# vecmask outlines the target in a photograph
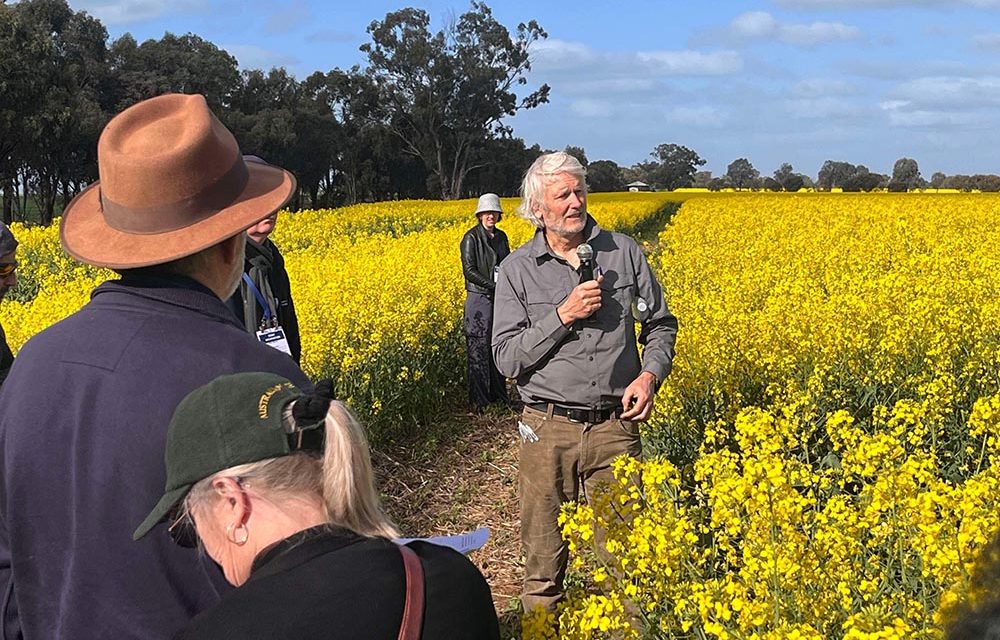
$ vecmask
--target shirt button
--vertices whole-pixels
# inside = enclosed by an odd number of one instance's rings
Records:
[[[596,386],[596,381],[592,381],[591,384],[591,386]]]
[[[589,361],[593,361],[594,359],[594,357],[593,356],[589,356],[588,359]]]

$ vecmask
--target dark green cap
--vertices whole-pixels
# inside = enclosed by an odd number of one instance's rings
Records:
[[[183,399],[176,409],[169,425],[165,453],[166,479],[165,494],[134,533],[133,539],[137,540],[147,533],[183,500],[194,484],[222,470],[238,465],[286,455],[294,451],[282,422],[285,406],[303,395],[289,380],[275,374],[254,372],[224,375],[193,391]]]

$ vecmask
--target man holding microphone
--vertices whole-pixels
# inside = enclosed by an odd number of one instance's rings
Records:
[[[516,381],[525,406],[518,426],[521,434],[520,467],[521,539],[526,562],[521,604],[526,612],[540,605],[551,611],[563,596],[562,585],[569,555],[557,522],[561,503],[589,497],[597,484],[612,480],[611,461],[623,454],[640,457],[641,445],[638,423],[650,417],[656,390],[671,370],[678,323],[667,307],[662,291],[639,246],[631,237],[603,230],[586,211],[586,170],[574,157],[562,152],[540,156],[525,174],[519,213],[538,228],[533,239],[511,254],[501,267],[496,287],[492,347],[498,370]],[[642,324],[638,341],[646,345],[641,362],[634,329],[635,320]]]

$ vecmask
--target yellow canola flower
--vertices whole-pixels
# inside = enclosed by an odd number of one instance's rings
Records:
[[[1000,219],[1000,198],[986,195],[733,195],[690,198],[663,233],[654,263],[681,326],[674,371],[659,393],[654,418],[644,428],[648,453],[669,455],[616,464],[617,480],[587,506],[568,505],[561,518],[578,578],[553,623],[553,636],[584,623],[595,597],[621,600],[631,629],[658,637],[761,638],[942,638],[948,608],[996,597],[995,591],[969,587],[983,553],[1000,528],[1000,377]]]
[[[338,209],[282,213],[273,238],[285,257],[300,325],[304,370],[312,377],[335,377],[339,394],[361,412],[378,436],[395,437],[434,417],[447,396],[462,397],[465,366],[461,322],[465,293],[459,251],[461,236],[476,223],[474,199],[448,202],[414,200],[355,205]],[[58,244],[58,227],[30,228],[15,224],[14,231],[21,243],[18,250],[21,284],[0,306],[0,320],[15,352],[28,338],[85,305],[91,289],[115,274],[81,265],[64,254]],[[644,193],[640,194],[594,194],[589,201],[590,211],[605,228],[630,231],[659,214],[674,197],[670,194]],[[505,198],[501,204],[507,213],[501,224],[515,248],[529,239],[535,229],[514,213],[519,199]]]

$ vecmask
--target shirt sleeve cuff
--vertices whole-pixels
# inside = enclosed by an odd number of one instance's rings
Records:
[[[669,368],[654,362],[644,363],[642,370],[642,372],[650,372],[656,379],[655,388],[658,389],[669,374]]]
[[[554,341],[558,342],[571,333],[571,329],[563,324],[558,315],[557,310],[553,310],[551,314],[542,319],[538,324],[538,328],[542,335],[550,337]]]

